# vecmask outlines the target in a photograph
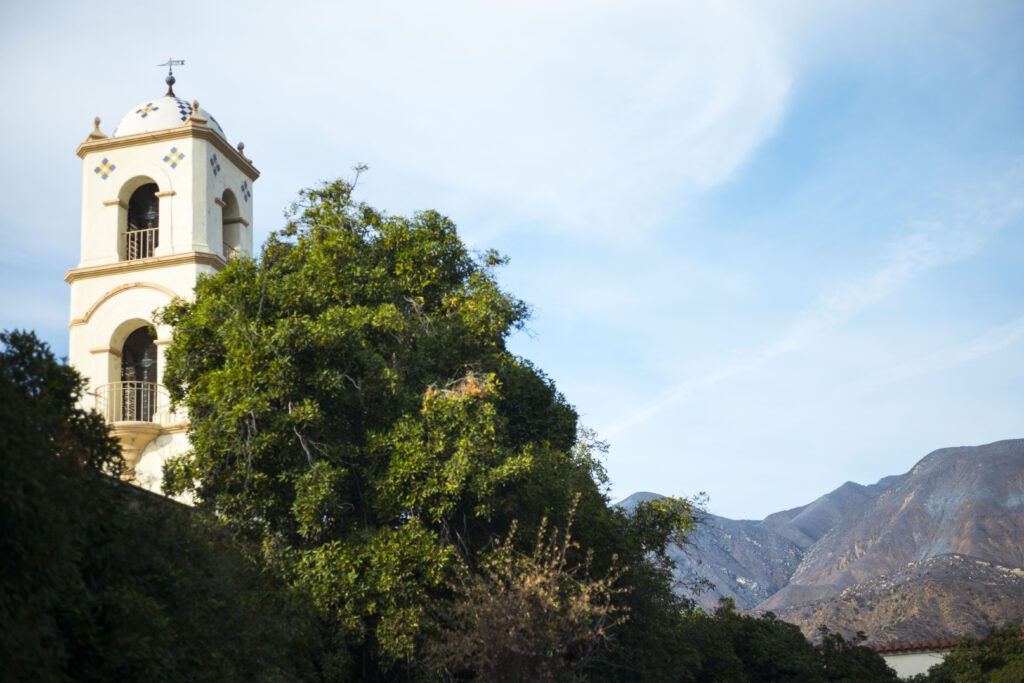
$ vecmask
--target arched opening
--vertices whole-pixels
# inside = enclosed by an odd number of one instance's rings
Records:
[[[137,329],[127,337],[121,350],[121,366],[120,399],[116,403],[120,409],[120,415],[113,421],[128,421],[151,422],[157,408],[158,378],[156,338],[153,329],[147,325]]]
[[[242,254],[242,231],[245,226],[244,221],[240,214],[240,207],[234,194],[229,190],[225,190],[222,197],[222,211],[223,219],[222,226],[223,256],[227,261]]]
[[[133,192],[128,202],[128,212],[124,254],[125,260],[131,260],[152,257],[159,242],[159,201],[157,184],[151,182],[142,185]]]

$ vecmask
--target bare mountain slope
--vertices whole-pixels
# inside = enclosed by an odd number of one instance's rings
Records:
[[[695,597],[697,603],[706,609],[714,609],[720,597],[731,597],[740,609],[751,609],[786,585],[802,556],[802,551],[795,543],[753,521],[742,520],[738,521],[707,514],[692,535],[690,545],[683,547],[673,546],[668,553],[676,563],[675,577],[683,587],[706,582],[712,585],[713,589],[700,592]]]
[[[684,547],[673,545],[669,550],[669,555],[676,563],[675,576],[680,590],[690,595],[692,587],[710,584],[713,589],[700,591],[694,596],[698,604],[708,609],[714,609],[720,597],[731,597],[742,610],[752,608],[786,585],[802,556],[802,551],[794,543],[768,529],[762,529],[757,521],[737,520],[706,514],[690,536],[690,543]],[[637,492],[616,504],[629,512],[639,503],[664,497],[650,492]]]
[[[836,597],[786,608],[777,616],[800,626],[806,635],[811,636],[822,623],[848,636],[862,630],[872,643],[917,642],[984,634],[992,627],[1020,620],[1024,606],[1024,569],[1008,567],[984,560],[953,554],[930,558],[883,577],[874,578],[846,589]]]
[[[886,487],[882,483],[892,478],[887,479],[869,487],[852,482],[847,482],[833,491],[800,508],[770,515],[760,522],[762,526],[790,539],[802,549],[806,549],[821,538],[842,519],[857,510],[880,493]]]
[[[698,581],[712,582],[714,589],[697,596],[698,603],[709,609],[723,596],[733,598],[740,609],[772,610],[810,630],[821,623],[848,632],[864,629],[873,640],[959,637],[1024,616],[1024,438],[979,446],[941,449],[928,455],[905,474],[886,478],[868,487],[849,482],[805,506],[769,515],[762,521],[734,520],[708,515],[685,548],[671,549],[681,590]],[[658,494],[644,493],[622,502],[626,508]]]
[[[1024,440],[1011,440],[975,447],[948,448],[931,453],[866,504],[839,519],[831,529],[806,550],[788,585],[758,607],[775,610],[839,594],[847,587],[904,569],[908,564],[951,553],[971,556],[1012,567],[1024,566]]]
[[[804,506],[772,515],[761,521],[735,520],[708,514],[691,537],[691,544],[684,548],[673,548],[670,554],[676,562],[676,576],[683,588],[701,582],[709,582],[714,588],[698,594],[695,599],[702,607],[713,608],[721,597],[731,597],[740,609],[752,609],[788,584],[793,573],[800,564],[805,550],[819,539],[842,518],[857,511],[884,489],[887,479],[867,487],[850,481]],[[632,501],[657,494],[639,493],[619,503],[628,508]]]

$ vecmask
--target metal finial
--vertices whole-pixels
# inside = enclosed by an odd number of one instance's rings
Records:
[[[173,74],[173,66],[177,65],[180,66],[186,65],[184,60],[176,60],[170,57],[168,61],[157,66],[164,66],[168,67],[168,74],[165,81],[168,86],[168,90],[166,95],[174,97],[173,86],[176,80]]]

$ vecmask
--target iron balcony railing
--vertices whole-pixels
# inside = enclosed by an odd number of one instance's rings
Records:
[[[184,422],[181,414],[172,410],[166,389],[161,384],[139,381],[120,381],[101,386],[95,392],[97,410],[101,413],[108,423],[125,422],[150,422],[162,425],[169,425]]]
[[[229,261],[242,255],[242,251],[240,249],[228,244],[225,241],[222,245],[222,252],[226,261]]]
[[[125,256],[126,260],[133,260],[152,257],[158,244],[159,239],[159,228],[150,228],[138,229],[130,228],[125,234],[126,241],[125,246]]]

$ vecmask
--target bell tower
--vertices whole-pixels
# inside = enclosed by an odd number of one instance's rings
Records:
[[[70,362],[88,381],[86,401],[106,418],[122,445],[131,480],[159,493],[164,460],[188,448],[186,414],[172,411],[163,385],[164,353],[171,340],[171,329],[154,324],[154,312],[176,297],[191,298],[198,275],[220,271],[231,258],[252,255],[253,182],[260,176],[240,144],[232,148],[218,122],[194,100],[190,102],[175,95],[173,73],[167,74],[167,94],[141,103],[125,114],[111,135],[103,133],[97,116],[93,130],[76,150],[83,163],[80,263],[64,276],[71,289]]]

